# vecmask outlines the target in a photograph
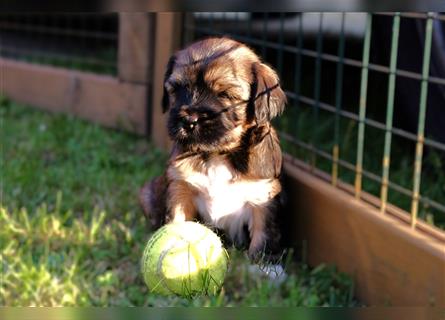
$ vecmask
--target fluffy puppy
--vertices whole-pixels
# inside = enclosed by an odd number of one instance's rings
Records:
[[[173,55],[168,62],[164,82],[163,111],[168,113],[168,133],[173,142],[173,146],[165,174],[145,184],[140,193],[140,200],[147,218],[155,229],[166,223],[187,220],[198,220],[223,231],[225,238],[238,247],[246,247],[250,258],[254,260],[265,255],[270,257],[279,252],[280,235],[277,216],[281,203],[282,193],[280,179],[282,156],[276,132],[269,122],[283,111],[286,98],[279,84],[279,80],[274,70],[262,62],[247,46],[227,38],[211,38],[195,43]]]

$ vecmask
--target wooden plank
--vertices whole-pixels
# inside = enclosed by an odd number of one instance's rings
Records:
[[[153,142],[159,147],[170,150],[171,144],[167,131],[166,123],[167,119],[167,114],[162,113],[161,103],[163,91],[163,80],[167,63],[171,55],[179,48],[180,42],[180,30],[182,15],[181,13],[172,13],[158,12],[156,16],[154,64],[153,73],[153,91],[151,105],[151,134]]]
[[[440,241],[445,243],[445,234],[444,230],[438,228],[421,220],[417,220],[416,225],[416,230],[427,235],[427,236],[435,238]],[[316,177],[321,179],[326,182],[331,183],[331,176],[330,174],[320,170],[312,170],[312,167],[308,164],[292,157],[286,153],[284,156],[290,163],[292,163],[304,171],[311,172]],[[407,212],[398,207],[388,203],[385,214],[387,214],[403,222],[409,226],[411,222],[410,213]],[[366,192],[361,195],[361,200],[379,209],[381,203],[380,199]],[[355,188],[351,185],[338,180],[337,187],[351,195],[355,195]]]
[[[146,129],[146,89],[144,85],[122,83],[117,79],[110,76],[104,76],[52,67],[32,64],[0,58],[0,68],[3,74],[3,93],[14,101],[39,107],[52,111],[72,113],[85,119],[94,121],[107,126],[131,131],[140,134],[144,134]]]
[[[153,39],[154,15],[149,13],[141,12],[124,12],[119,14],[119,39],[118,62],[118,73],[121,80],[128,82],[147,83],[152,75],[151,54],[153,47],[152,43]]]
[[[410,228],[409,224],[390,215],[382,214],[374,207],[356,199],[349,194],[293,165],[290,157],[285,157],[286,189],[289,195],[289,211],[287,223],[291,225],[290,241],[301,248],[303,242],[306,247],[307,260],[310,265],[317,265],[321,263],[336,264],[340,270],[353,275],[356,285],[356,293],[359,299],[368,305],[419,306],[439,305],[445,307],[445,242],[437,237]]]

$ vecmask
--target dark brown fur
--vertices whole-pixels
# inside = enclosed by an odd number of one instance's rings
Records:
[[[278,251],[280,236],[276,219],[281,203],[281,185],[279,181],[281,170],[282,156],[277,135],[270,123],[271,119],[282,112],[285,102],[285,96],[279,85],[279,80],[275,72],[261,61],[249,48],[242,44],[227,38],[211,38],[196,43],[177,53],[170,60],[166,69],[163,103],[163,111],[169,111],[168,130],[174,145],[165,174],[144,185],[140,193],[140,201],[147,219],[155,229],[170,221],[183,219],[188,220],[199,219],[202,215],[194,200],[200,191],[186,181],[187,177],[197,173],[206,174],[207,165],[213,161],[228,166],[235,182],[253,182],[263,179],[270,179],[270,200],[262,205],[246,204],[252,212],[248,235],[238,234],[231,240],[236,244],[243,245],[243,241],[248,238],[249,255],[254,259],[266,251],[271,254]]]

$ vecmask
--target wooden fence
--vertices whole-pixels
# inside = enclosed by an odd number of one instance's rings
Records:
[[[150,114],[152,97],[158,100],[159,84],[153,85],[152,80],[158,78],[172,50],[174,50],[173,37],[164,37],[161,33],[172,34],[174,26],[178,24],[180,15],[135,13],[120,13],[119,18],[119,42],[117,67],[118,71],[117,76],[102,75],[50,66],[42,65],[37,65],[6,58],[0,58],[0,65],[3,76],[2,90],[7,96],[15,101],[36,106],[50,111],[71,113],[85,119],[97,122],[110,127],[119,128],[134,132],[138,134],[149,134],[151,130],[160,130],[158,120],[151,126],[152,120],[151,116],[158,117],[156,113]],[[163,38],[159,45],[154,45],[156,37]]]

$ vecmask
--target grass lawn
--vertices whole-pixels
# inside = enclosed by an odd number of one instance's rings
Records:
[[[137,201],[137,191],[145,180],[161,173],[167,156],[144,139],[128,134],[107,129],[64,115],[55,115],[29,108],[1,99],[0,103],[2,163],[0,167],[1,186],[0,231],[0,258],[1,268],[0,305],[17,306],[54,306],[58,305],[101,306],[289,306],[349,306],[358,304],[353,298],[353,283],[350,277],[336,271],[334,266],[321,265],[313,269],[303,264],[288,264],[289,279],[280,285],[247,271],[249,264],[243,253],[230,249],[231,263],[222,292],[216,297],[198,297],[192,300],[175,297],[163,297],[149,293],[139,273],[139,261],[145,244],[150,236]]]

